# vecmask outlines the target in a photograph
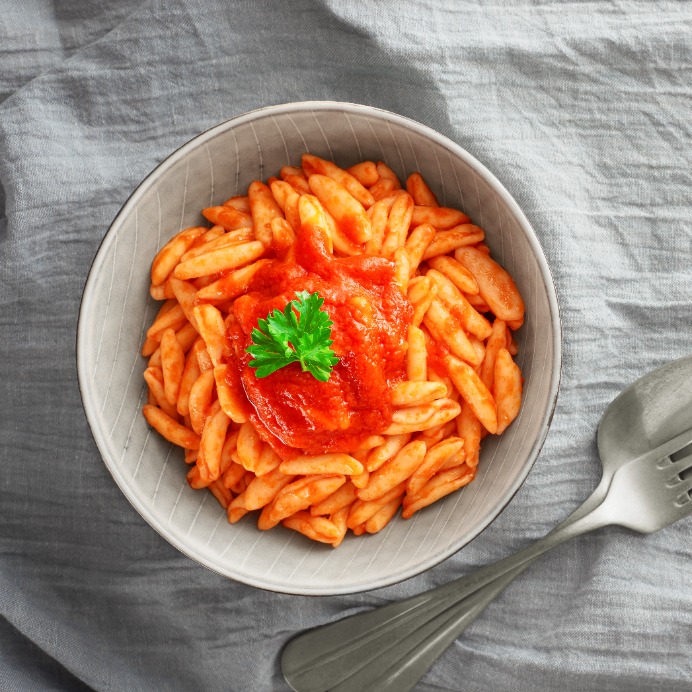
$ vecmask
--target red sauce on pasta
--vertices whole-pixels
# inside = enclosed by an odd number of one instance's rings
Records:
[[[327,252],[322,235],[304,229],[298,235],[293,251],[285,261],[273,260],[256,274],[246,295],[235,300],[233,310],[236,322],[229,330],[238,365],[228,377],[241,382],[251,407],[249,413],[251,421],[282,458],[290,458],[302,452],[310,454],[354,450],[365,437],[383,431],[392,420],[391,387],[405,378],[406,337],[413,309],[394,281],[394,263],[384,258],[364,255],[337,259]],[[252,358],[245,350],[251,343],[250,335],[257,322],[276,308],[281,309],[302,290],[319,293],[332,320],[332,348],[339,359],[327,382],[320,382],[294,362],[264,378],[257,378],[248,363]]]

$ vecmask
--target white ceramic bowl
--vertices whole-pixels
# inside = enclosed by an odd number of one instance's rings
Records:
[[[219,573],[257,587],[289,593],[321,595],[355,592],[381,587],[418,574],[454,553],[484,529],[506,505],[528,474],[546,436],[558,389],[560,365],[560,332],[557,301],[550,273],[536,236],[516,203],[493,175],[461,147],[427,127],[396,114],[360,105],[330,102],[306,102],[271,107],[247,113],[204,132],[173,153],[140,184],[117,215],[98,250],[85,286],[78,327],[78,372],[84,407],[97,445],[113,477],[133,506],[162,536],[187,555]],[[145,331],[158,307],[148,295],[150,263],[158,248],[183,227],[202,222],[200,210],[246,191],[249,182],[276,174],[282,165],[297,164],[305,151],[333,160],[345,167],[365,159],[386,161],[402,179],[414,170],[422,172],[443,205],[461,208],[487,233],[486,243],[515,279],[526,303],[526,324],[517,333],[519,361],[525,380],[523,408],[518,418],[503,436],[485,438],[477,479],[466,488],[404,520],[397,516],[380,534],[356,537],[350,534],[338,549],[315,543],[281,526],[267,532],[258,531],[253,515],[234,525],[227,524],[226,514],[209,492],[192,490],[186,485],[183,455],[148,427],[140,411],[146,394],[142,378],[145,362],[139,353]]]

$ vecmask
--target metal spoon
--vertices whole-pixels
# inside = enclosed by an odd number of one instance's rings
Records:
[[[644,532],[656,531],[692,512],[692,479],[684,474],[692,465],[692,449],[683,450],[692,440],[692,356],[669,364],[639,379],[609,405],[599,425],[598,446],[603,468],[602,480],[590,498],[565,521],[543,539],[514,555],[434,590],[303,633],[289,642],[282,653],[282,668],[288,684],[298,692],[318,692],[323,690],[398,691],[410,690],[439,656],[498,594],[539,555],[568,538],[611,523],[617,523]],[[672,462],[671,456],[683,457]]]

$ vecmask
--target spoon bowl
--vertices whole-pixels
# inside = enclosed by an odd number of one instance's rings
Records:
[[[641,377],[616,397],[607,408],[598,426],[597,443],[604,476],[613,473],[622,465],[672,439],[691,426],[692,412],[692,355],[669,363]]]

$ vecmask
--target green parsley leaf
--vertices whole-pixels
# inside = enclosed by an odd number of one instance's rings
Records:
[[[331,328],[333,324],[327,312],[320,309],[324,302],[317,292],[311,294],[306,291],[296,292],[297,298],[288,302],[283,312],[276,309],[264,319],[258,319],[258,328],[253,329],[251,335],[252,343],[246,350],[254,358],[248,364],[256,369],[255,374],[260,379],[293,362],[300,362],[303,372],[309,372],[318,380],[324,382],[328,381],[332,368],[339,360],[332,349]]]

